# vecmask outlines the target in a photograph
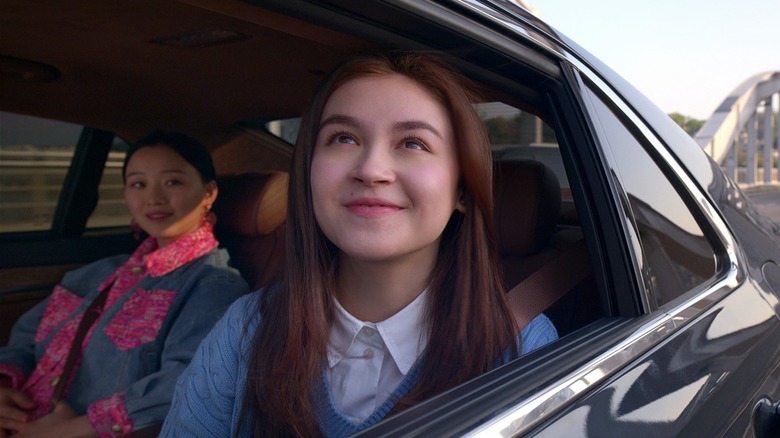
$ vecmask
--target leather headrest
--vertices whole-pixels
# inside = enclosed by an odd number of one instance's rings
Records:
[[[216,227],[232,233],[247,236],[262,236],[270,233],[286,221],[287,211],[287,195],[289,176],[286,172],[269,172],[267,173],[246,173],[219,177],[217,183],[219,192],[213,210],[217,216]]]
[[[541,162],[529,160],[495,162],[494,180],[496,237],[501,255],[526,256],[537,252],[548,243],[555,229],[560,214],[561,198],[559,181],[553,171]]]

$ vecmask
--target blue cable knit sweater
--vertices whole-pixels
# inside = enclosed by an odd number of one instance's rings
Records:
[[[160,436],[165,437],[234,437],[240,425],[241,404],[245,387],[251,339],[261,319],[255,312],[258,293],[253,293],[237,300],[201,344],[190,364],[178,380],[171,408]],[[336,409],[324,373],[321,378],[320,391],[313,390],[315,414],[322,433],[327,437],[344,437],[355,433],[381,421],[393,407],[417,382],[422,368],[419,361],[410,370],[391,396],[371,415],[361,423],[355,424]],[[522,331],[522,354],[527,353],[558,338],[551,321],[541,314],[529,323]],[[241,428],[241,436],[251,436],[246,418]]]

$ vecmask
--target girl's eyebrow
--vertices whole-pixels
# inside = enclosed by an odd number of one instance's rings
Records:
[[[171,169],[164,169],[160,171],[160,173],[169,174],[186,174],[186,172],[185,171],[180,169],[173,168]],[[126,178],[129,177],[137,175],[143,175],[146,173],[142,170],[138,170],[140,171],[135,171],[127,173]]]
[[[326,126],[330,124],[336,124],[347,125],[356,128],[360,128],[361,124],[359,120],[353,117],[345,115],[339,114],[334,114],[324,119],[320,124],[319,129],[321,129]]]
[[[439,131],[429,123],[419,120],[409,120],[407,121],[396,122],[393,126],[393,130],[398,131],[406,131],[422,129],[429,131],[438,137],[443,138]],[[357,119],[350,116],[339,114],[335,114],[324,119],[320,124],[320,129],[330,124],[338,124],[350,126],[359,129],[361,126],[361,122]]]
[[[401,131],[420,130],[420,129],[429,131],[441,139],[443,138],[439,131],[434,127],[428,123],[423,121],[417,120],[409,120],[395,123],[393,128],[397,131]]]
[[[181,174],[185,174],[187,173],[183,170],[178,168],[173,168],[171,169],[164,169],[159,173],[170,173]]]

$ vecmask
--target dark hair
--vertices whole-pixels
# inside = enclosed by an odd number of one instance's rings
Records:
[[[253,421],[255,436],[319,435],[310,390],[320,377],[322,363],[326,356],[331,323],[334,319],[333,304],[338,249],[326,237],[317,224],[312,205],[311,162],[323,109],[329,98],[340,86],[356,78],[397,74],[410,78],[440,101],[447,110],[453,126],[465,213],[454,212],[441,237],[438,257],[430,278],[426,320],[429,337],[419,380],[406,396],[396,404],[394,411],[403,409],[466,381],[493,368],[506,348],[518,348],[513,341],[517,329],[504,295],[493,231],[492,156],[484,125],[471,105],[477,100],[468,81],[435,56],[417,53],[395,53],[384,55],[360,57],[340,67],[323,82],[304,115],[294,153],[290,179],[287,226],[296,232],[287,233],[284,274],[274,293],[263,295],[260,304],[262,317],[252,344],[242,413]]]
[[[145,147],[162,146],[166,146],[174,151],[197,170],[204,183],[216,180],[216,173],[210,152],[204,145],[193,138],[181,133],[162,131],[154,131],[132,144],[128,150],[123,164],[122,175],[124,181],[127,166],[132,156],[139,150]]]

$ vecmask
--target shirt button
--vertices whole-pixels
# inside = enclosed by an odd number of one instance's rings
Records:
[[[61,375],[57,375],[51,380],[50,385],[53,387],[58,386],[56,385],[60,382],[61,376]]]
[[[131,268],[131,273],[136,275],[140,274],[144,272],[144,268],[141,266],[135,266]]]
[[[118,424],[114,424],[111,428],[112,432],[116,434],[119,434],[123,432],[123,428]]]
[[[365,359],[370,359],[374,357],[374,350],[370,348],[366,348],[363,353],[364,360]]]
[[[376,332],[373,328],[367,327],[365,327],[364,330],[365,334],[370,337],[371,337],[375,336]]]

